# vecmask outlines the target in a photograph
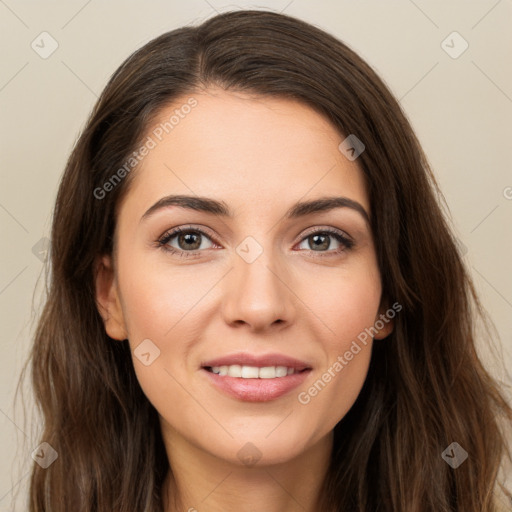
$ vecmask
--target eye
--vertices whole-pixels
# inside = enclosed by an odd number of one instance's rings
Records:
[[[304,249],[314,251],[322,253],[327,252],[327,255],[337,254],[350,249],[354,246],[354,242],[342,232],[331,228],[325,228],[321,229],[318,229],[309,233],[304,237],[299,245],[299,247],[305,243],[308,247]],[[338,247],[334,247],[332,251],[328,251],[331,247],[333,238]],[[323,256],[323,254],[318,254],[317,256]]]
[[[206,249],[212,248],[214,244],[211,236],[201,229],[192,227],[182,228],[178,227],[166,232],[157,242],[157,246],[164,250],[181,257],[201,257],[200,251]],[[299,248],[305,250],[318,253],[314,256],[330,256],[338,254],[350,249],[354,246],[354,242],[341,231],[333,228],[318,229],[309,232],[300,242]],[[332,242],[334,238],[336,247],[332,248]],[[210,241],[210,245],[205,245],[204,241]],[[308,247],[300,247],[306,243]]]
[[[188,228],[184,229],[180,228],[176,228],[167,232],[157,241],[158,245],[165,250],[183,257],[194,257],[199,256],[198,251],[205,249],[212,248],[207,243],[206,246],[203,242],[211,239],[205,232],[197,228]]]

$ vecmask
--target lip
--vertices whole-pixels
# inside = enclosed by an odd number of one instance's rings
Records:
[[[205,368],[201,368],[201,372],[205,375],[216,388],[227,395],[246,402],[263,402],[275,400],[285,395],[303,383],[311,372],[311,369],[304,369],[301,373],[297,373],[281,377],[266,379],[253,378],[249,379],[225,376],[221,376],[209,371]]]
[[[312,368],[309,363],[282,354],[274,353],[258,355],[246,353],[236,353],[233,354],[206,361],[200,364],[202,368],[217,366],[225,366],[235,365],[260,367],[277,366],[285,366],[289,368],[293,368],[298,371]],[[280,377],[284,379],[286,377]]]
[[[249,402],[263,402],[275,400],[285,395],[303,383],[312,370],[312,366],[307,362],[281,354],[273,353],[258,355],[246,353],[235,353],[206,361],[201,364],[201,371],[218,390],[238,400]],[[216,366],[231,366],[229,365],[252,366],[261,368],[271,366],[283,366],[294,369],[298,372],[287,376],[268,379],[253,378],[249,379],[218,375],[206,369]]]

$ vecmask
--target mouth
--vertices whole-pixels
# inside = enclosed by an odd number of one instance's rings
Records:
[[[306,363],[283,355],[254,356],[247,354],[237,354],[207,362],[201,365],[201,370],[211,384],[222,393],[236,399],[246,402],[264,402],[278,399],[288,394],[302,383],[312,371],[312,367]]]

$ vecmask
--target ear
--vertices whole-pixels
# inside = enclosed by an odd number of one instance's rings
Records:
[[[383,300],[379,309],[379,311],[375,319],[374,327],[377,331],[373,339],[381,340],[389,336],[392,332],[394,328],[394,318],[397,312],[392,308],[388,308],[388,301]]]
[[[96,301],[99,312],[103,319],[106,332],[111,338],[118,340],[124,340],[128,337],[123,314],[111,256],[105,255],[98,258],[95,265],[95,281]]]

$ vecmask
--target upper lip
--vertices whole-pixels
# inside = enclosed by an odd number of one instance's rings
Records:
[[[259,355],[244,353],[237,353],[224,356],[204,362],[200,365],[203,367],[212,367],[236,365],[260,367],[281,366],[292,368],[297,370],[310,369],[311,365],[306,362],[281,354],[274,353]]]

